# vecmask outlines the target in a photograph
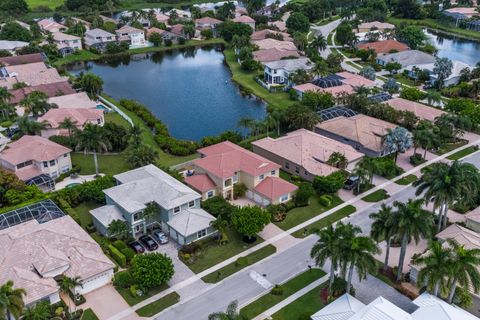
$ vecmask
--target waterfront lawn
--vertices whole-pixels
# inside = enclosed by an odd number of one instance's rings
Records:
[[[389,196],[385,189],[380,189],[362,198],[363,201],[368,202],[378,202],[385,199],[389,198]]]
[[[86,61],[100,59],[101,55],[93,53],[93,52],[86,50],[80,50],[73,53],[59,59],[54,62],[53,65],[57,67],[63,65],[80,61]]]
[[[93,311],[93,310],[89,308],[85,310],[84,309],[82,316],[81,315],[81,320],[99,320],[99,319]]]
[[[124,299],[130,306],[132,306],[141,302],[165,290],[170,287],[168,285],[164,284],[164,285],[149,289],[148,292],[145,293],[141,296],[133,296],[130,291],[130,288],[122,288],[114,286],[114,287],[117,291]]]
[[[247,72],[241,69],[241,65],[237,62],[234,51],[232,49],[228,49],[224,51],[225,59],[232,73],[232,80],[236,82],[245,92],[253,94],[257,97],[262,99],[271,107],[280,109],[284,109],[295,103],[290,98],[289,94],[285,92],[271,93],[256,82],[254,78],[255,74],[251,72]]]
[[[325,306],[322,301],[320,295],[321,290],[327,285],[322,283],[321,285],[313,289],[301,297],[289,304],[285,307],[280,310],[276,313],[272,315],[272,320],[293,320],[310,319],[311,315],[317,312]]]
[[[92,221],[92,217],[89,211],[101,206],[102,205],[96,202],[83,202],[77,206],[73,208],[76,212],[79,218],[81,226],[84,228],[93,223]]]
[[[300,224],[344,202],[338,196],[334,195],[333,198],[332,203],[330,207],[326,207],[320,204],[319,200],[319,196],[316,195],[311,197],[308,206],[295,208],[289,211],[288,212],[284,221],[274,223],[283,230],[287,230]]]
[[[311,224],[303,230],[298,230],[291,235],[298,238],[303,238],[324,228],[352,214],[357,210],[353,205],[348,205],[336,211],[330,215],[315,222]]]
[[[458,160],[468,155],[477,151],[478,149],[478,147],[474,146],[470,146],[451,155],[446,158],[453,161],[456,160]]]
[[[157,314],[167,308],[179,302],[180,297],[177,292],[173,292],[143,307],[137,310],[136,311],[137,314],[142,317],[151,317]]]
[[[231,263],[215,272],[209,274],[201,279],[207,283],[216,283],[245,268],[275,253],[276,253],[276,247],[270,244],[242,258],[237,259],[237,261]]]
[[[116,154],[110,155],[98,154],[97,157],[98,158],[99,172],[109,175],[113,175],[121,173],[129,170],[128,166],[122,154]],[[79,175],[90,175],[95,174],[95,167],[93,157],[94,156],[90,154],[78,153],[71,153],[72,164],[80,167]]]
[[[257,235],[257,239],[254,243],[248,244],[243,241],[241,235],[234,230],[229,228],[226,232],[229,242],[223,245],[219,245],[216,240],[210,237],[202,241],[202,239],[196,243],[201,246],[200,252],[193,262],[183,261],[194,273],[199,273],[221,262],[246,250],[264,241],[264,240]]]
[[[325,275],[325,273],[320,269],[313,268],[313,269],[304,272],[281,285],[283,289],[283,295],[275,295],[268,293],[246,306],[240,310],[240,314],[246,319],[251,319],[272,307],[308,285],[313,282]]]
[[[416,175],[410,174],[396,181],[397,184],[402,185],[408,185],[413,182],[417,180],[418,179]]]
[[[114,123],[120,126],[122,126],[128,130],[132,127],[131,126],[121,115],[116,112],[109,112],[104,114],[105,120],[105,122],[109,122]]]

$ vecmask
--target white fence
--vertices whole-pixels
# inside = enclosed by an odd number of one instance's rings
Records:
[[[100,96],[99,95],[98,99],[107,105],[107,106],[111,108],[116,112],[123,118],[127,121],[128,121],[133,128],[134,125],[133,120],[119,108],[115,105],[104,98]]]

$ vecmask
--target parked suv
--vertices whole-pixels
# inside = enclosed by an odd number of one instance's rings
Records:
[[[170,241],[169,240],[166,234],[163,232],[159,230],[156,230],[152,232],[154,239],[156,239],[159,244],[164,245],[162,244],[166,244]]]
[[[150,251],[156,250],[158,247],[157,243],[155,242],[151,236],[147,235],[144,235],[139,238],[139,239],[142,244]]]
[[[137,241],[133,241],[128,244],[136,253],[144,253],[145,251],[144,247]]]
[[[359,177],[357,176],[350,176],[346,181],[344,184],[343,188],[347,190],[351,190],[355,188],[359,183]]]

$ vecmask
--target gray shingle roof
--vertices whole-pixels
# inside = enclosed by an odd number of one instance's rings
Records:
[[[14,50],[18,48],[22,48],[23,47],[28,46],[28,42],[18,41],[12,41],[4,40],[0,40],[0,50]]]
[[[307,58],[301,58],[297,59],[287,59],[269,62],[265,63],[265,67],[266,66],[272,69],[283,69],[287,71],[288,72],[292,72],[301,69],[309,70],[313,68],[313,63]]]
[[[167,224],[181,234],[185,236],[189,236],[196,233],[209,227],[211,222],[215,220],[215,218],[203,209],[185,209],[181,213],[174,216],[172,218]]]
[[[390,54],[388,54],[380,57],[377,59],[386,63],[391,62],[397,62],[401,64],[403,68],[407,67],[411,65],[435,63],[435,57],[429,54],[416,50],[409,50]]]
[[[96,28],[97,29],[93,29],[86,31],[85,35],[88,35],[94,37],[115,37],[115,35],[108,32],[102,29]]]
[[[90,211],[91,215],[97,219],[101,224],[107,228],[109,228],[108,227],[112,221],[117,220],[125,221],[125,220],[121,212],[117,206],[113,205],[107,205],[97,208],[96,208]]]

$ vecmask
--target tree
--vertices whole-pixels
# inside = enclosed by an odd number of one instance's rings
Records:
[[[241,317],[237,310],[238,306],[238,302],[236,300],[229,303],[225,312],[219,312],[213,313],[208,316],[208,320],[240,320],[244,317]]]
[[[226,2],[222,5],[216,10],[216,15],[218,19],[225,20],[234,18],[235,14],[235,6],[233,2],[227,1],[229,2]]]
[[[142,212],[142,218],[145,219],[147,225],[157,216],[160,211],[159,207],[155,202],[151,202],[147,204],[145,209]]]
[[[385,66],[385,70],[387,70],[390,74],[391,75],[402,68],[402,65],[398,62],[394,61],[396,62],[388,62]]]
[[[327,46],[327,42],[325,38],[322,34],[321,34],[316,37],[310,42],[309,47],[310,48],[317,51],[322,51],[326,50]]]
[[[153,32],[150,34],[149,41],[152,42],[157,48],[161,44],[163,39],[162,39],[161,35],[157,32]]]
[[[389,78],[384,84],[382,87],[385,90],[391,94],[399,92],[400,86],[394,78]]]
[[[420,237],[426,238],[430,236],[432,231],[433,218],[432,214],[422,209],[422,206],[424,202],[423,199],[409,199],[407,203],[396,201],[393,204],[396,210],[392,219],[395,226],[395,235],[401,242],[401,247],[398,266],[397,281],[401,281],[403,274],[403,267],[408,243],[413,239],[418,244]]]
[[[25,116],[23,117],[19,117],[17,121],[17,123],[19,130],[22,135],[37,135],[41,133],[41,130],[45,129],[46,125],[42,122],[37,122],[29,119],[29,118]]]
[[[421,6],[419,3],[414,0],[399,0],[396,4],[394,10],[394,15],[405,18],[412,19],[417,19],[421,18],[422,13]]]
[[[424,43],[427,39],[426,35],[424,33],[420,27],[412,25],[405,26],[407,27],[397,29],[396,31],[396,35],[399,41],[406,43],[411,49],[416,49],[424,44]]]
[[[362,68],[359,73],[360,75],[370,80],[374,81],[376,77],[376,73],[374,68],[370,66],[366,66]]]
[[[0,3],[0,10],[1,12],[6,14],[7,15],[20,16],[26,14],[28,11],[28,5],[25,0],[2,0]]]
[[[306,48],[308,44],[308,40],[306,34],[298,31],[295,31],[293,34],[293,41],[295,45],[299,51],[305,51]]]
[[[63,121],[59,123],[59,128],[68,130],[68,136],[71,136],[73,131],[77,129],[77,122],[68,117],[63,120]]]
[[[245,206],[247,207],[237,208],[232,214],[231,220],[233,225],[238,232],[246,236],[251,239],[255,235],[263,229],[270,221],[270,214],[262,208],[255,206]]]
[[[346,174],[340,170],[332,173],[326,176],[316,176],[313,182],[313,186],[317,192],[322,193],[326,193],[333,194],[337,192],[342,188],[345,182],[346,178]]]
[[[395,227],[393,224],[393,218],[392,207],[388,206],[384,203],[382,203],[380,210],[377,212],[369,214],[369,218],[373,221],[371,225],[371,229],[370,234],[373,239],[378,242],[385,240],[386,242],[386,249],[383,269],[385,272],[388,268],[390,249],[391,245],[391,241],[395,231]]]
[[[311,74],[305,70],[303,69],[297,69],[297,70],[291,73],[290,74],[288,80],[293,84],[299,84],[309,82],[312,78]]]
[[[329,157],[326,163],[337,168],[344,169],[347,167],[349,161],[348,160],[346,156],[342,153],[338,151],[334,152],[333,152]]]
[[[111,146],[110,142],[105,138],[105,133],[100,126],[87,123],[82,131],[80,131],[75,135],[75,139],[77,143],[76,148],[78,150],[83,150],[85,154],[92,151],[94,160],[96,177],[99,173],[98,166],[97,152],[108,151]]]
[[[312,71],[313,74],[319,77],[322,77],[328,75],[329,71],[329,67],[327,62],[324,60],[318,60],[320,61],[316,61]]]
[[[0,287],[0,317],[4,319],[9,319],[9,313],[16,319],[20,318],[23,312],[25,306],[23,298],[26,294],[26,290],[19,288],[14,288],[14,282],[9,280],[4,284]]]
[[[109,237],[116,237],[122,239],[127,238],[130,233],[130,229],[127,223],[127,222],[120,220],[114,220],[108,225],[107,229],[107,233]]]
[[[306,182],[305,183],[301,183],[298,188],[294,197],[294,202],[297,207],[306,206],[309,204],[309,200],[315,193],[315,191],[313,187],[310,183]]]
[[[131,274],[138,284],[147,289],[159,286],[169,281],[174,276],[174,266],[171,258],[165,254],[155,252],[147,254],[136,255],[132,261]]]
[[[431,105],[437,104],[441,102],[442,101],[442,97],[440,93],[437,91],[431,90],[427,90],[424,94],[424,98],[426,99],[428,104]]]
[[[402,127],[397,127],[393,129],[389,129],[387,135],[384,136],[383,140],[383,144],[385,148],[385,152],[388,154],[394,153],[394,159],[396,163],[399,152],[403,153],[412,147],[413,143],[412,135],[409,131]]]
[[[31,113],[36,116],[43,114],[49,110],[53,106],[47,102],[48,96],[44,92],[38,91],[33,91],[23,98],[20,102],[20,106],[24,107],[27,115]]]
[[[102,78],[94,74],[89,72],[90,73],[81,74],[77,80],[76,83],[82,89],[88,93],[91,98],[95,98],[96,97],[102,92],[103,88],[103,83],[104,83]]]
[[[453,68],[453,64],[451,60],[450,59],[445,57],[443,58],[436,57],[433,70],[433,73],[437,75],[436,86],[440,89],[444,86],[444,82],[452,73]]]
[[[74,294],[73,289],[74,291],[77,286],[81,285],[80,278],[79,276],[73,277],[63,276],[60,283],[60,291],[65,294],[70,295],[70,293]],[[75,299],[76,298],[76,294],[75,293],[74,298]],[[75,306],[75,300],[74,302],[73,300],[74,304]]]
[[[155,162],[158,156],[158,152],[150,146],[143,144],[138,145],[133,145],[125,151],[125,157],[130,169],[133,169],[141,167]]]
[[[423,93],[418,89],[414,87],[404,87],[401,92],[400,95],[401,98],[406,99],[412,101],[417,101],[423,98]]]
[[[23,41],[28,42],[32,41],[32,36],[28,29],[22,27],[22,26],[15,22],[8,22],[1,28],[0,35],[0,39],[4,40],[19,41]]]
[[[265,6],[266,4],[266,0],[248,0],[244,2],[246,8],[249,14],[251,14],[255,13]]]
[[[309,20],[306,16],[299,12],[293,12],[286,21],[286,26],[290,33],[292,33],[296,31],[303,33],[307,33],[310,29],[310,24]]]
[[[51,319],[51,315],[50,304],[46,301],[42,301],[31,307],[28,307],[25,311],[22,319],[27,320],[47,320]]]
[[[249,37],[252,33],[253,31],[251,27],[245,24],[239,23],[235,23],[232,21],[225,21],[225,22],[221,24],[217,27],[219,34],[226,40],[224,41],[230,42],[233,38],[235,35],[240,36],[247,36]]]
[[[352,30],[352,27],[349,22],[343,20],[337,28],[335,38],[338,43],[343,46],[347,45],[351,45],[355,40],[355,35]]]
[[[284,114],[284,122],[288,125],[290,129],[294,130],[302,128],[310,130],[314,128],[313,127],[321,121],[317,113],[312,110],[306,106],[299,104],[295,104],[288,107]]]

